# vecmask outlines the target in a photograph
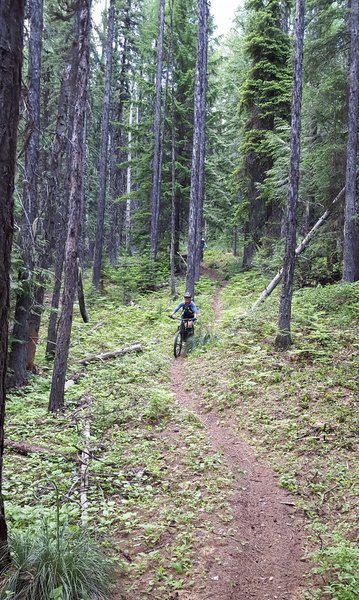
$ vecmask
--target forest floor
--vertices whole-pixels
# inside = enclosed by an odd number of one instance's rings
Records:
[[[267,599],[294,600],[300,598],[299,591],[303,586],[303,579],[308,567],[303,556],[303,513],[297,511],[292,497],[279,487],[272,471],[263,460],[259,460],[252,448],[233,430],[230,417],[224,419],[214,410],[208,411],[204,409],[201,396],[184,388],[185,371],[184,363],[187,359],[182,356],[171,364],[171,379],[172,389],[180,405],[198,417],[202,423],[211,448],[220,455],[225,466],[232,474],[232,481],[227,490],[232,517],[230,531],[215,515],[211,515],[212,531],[199,534],[193,548],[198,570],[202,570],[202,577],[196,581],[190,593],[182,592],[178,598],[197,600],[263,600]],[[221,319],[220,288],[215,289],[213,304],[216,325]],[[218,272],[205,268],[202,273],[213,279],[218,279]]]
[[[293,301],[293,347],[286,353],[274,349],[278,292],[253,314],[249,309],[267,282],[258,272],[240,273],[231,255],[215,254],[197,285],[196,298],[200,311],[192,351],[175,361],[171,350],[175,324],[166,317],[174,307],[167,288],[148,293],[137,289],[143,273],[142,264],[126,259],[116,270],[109,270],[101,294],[87,293],[90,322],[83,324],[77,310],[74,319],[63,415],[47,414],[52,365],[40,357],[45,345],[45,326],[41,333],[37,362],[39,369],[27,386],[10,394],[7,401],[6,444],[3,490],[10,535],[15,531],[55,530],[57,504],[61,523],[75,529],[81,521],[114,559],[119,578],[114,600],[320,600],[356,600],[359,596],[359,561],[357,516],[359,451],[358,442],[359,285],[336,285],[298,290]],[[90,427],[87,498],[88,506],[85,515],[79,501],[81,489],[80,468],[85,429]],[[143,352],[83,365],[83,356],[112,351],[140,341]],[[22,445],[28,453],[19,453]]]

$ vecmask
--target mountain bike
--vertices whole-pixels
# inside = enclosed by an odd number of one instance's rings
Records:
[[[177,318],[171,316],[170,318],[174,320],[178,320],[179,322],[178,328],[175,334],[174,339],[174,355],[176,359],[180,356],[183,344],[188,341],[188,339],[194,335],[194,323],[195,319],[187,319],[181,318],[175,319]]]

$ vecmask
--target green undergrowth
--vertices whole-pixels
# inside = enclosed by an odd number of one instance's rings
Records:
[[[225,522],[229,517],[226,493],[232,476],[221,468],[221,457],[211,450],[198,419],[180,408],[170,384],[170,369],[176,324],[167,317],[173,308],[168,289],[136,296],[130,305],[123,305],[118,287],[108,279],[103,294],[87,293],[90,321],[85,325],[75,313],[67,378],[70,383],[65,395],[65,413],[56,415],[47,414],[51,365],[39,359],[40,375],[34,376],[28,386],[8,396],[6,434],[9,440],[28,445],[28,455],[6,451],[3,487],[9,531],[36,532],[43,522],[51,529],[56,521],[56,503],[59,498],[61,525],[75,529],[81,520],[80,485],[81,451],[84,447],[83,431],[86,420],[90,418],[89,479],[87,493],[88,507],[82,518],[87,530],[115,559],[120,576],[119,589],[125,588],[137,600],[148,598],[168,599],[176,589],[190,588],[194,579],[197,526],[206,522],[206,516],[215,513]],[[196,301],[201,311],[196,329],[199,336],[212,329],[213,318],[211,303],[215,283],[203,277],[197,289]],[[86,356],[118,349],[135,342],[142,343],[142,352],[110,360],[81,365],[79,361]],[[42,332],[38,356],[44,351],[44,336]]]
[[[359,596],[358,554],[354,547],[358,536],[357,524],[359,459],[358,451],[359,293],[359,284],[338,284],[300,290],[295,293],[293,301],[293,346],[285,353],[274,348],[277,322],[279,290],[275,291],[256,311],[249,310],[267,282],[258,273],[250,272],[234,275],[221,293],[222,317],[217,330],[221,341],[204,353],[194,353],[186,381],[191,388],[201,390],[204,406],[209,410],[214,409],[230,420],[236,430],[270,462],[277,474],[279,485],[293,493],[298,509],[305,512],[311,541],[307,552],[315,551],[314,560],[318,566],[315,577],[324,582],[321,590],[307,597],[312,599],[322,597],[340,600],[353,600]]]

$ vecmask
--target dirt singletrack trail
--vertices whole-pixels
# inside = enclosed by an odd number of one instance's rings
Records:
[[[214,533],[203,531],[197,537],[198,546],[195,550],[194,568],[200,573],[200,582],[189,592],[180,592],[178,597],[185,600],[300,600],[300,589],[306,586],[305,576],[308,566],[303,559],[303,517],[296,510],[292,499],[286,491],[279,488],[271,469],[257,458],[252,448],[233,432],[230,422],[212,411],[206,413],[201,406],[201,397],[183,389],[184,367],[185,358],[173,359],[171,367],[172,388],[181,407],[196,414],[203,424],[205,433],[213,449],[221,454],[223,462],[233,473],[233,485],[228,499],[234,519],[227,526],[214,515],[211,519]],[[220,321],[221,311],[218,291],[214,296],[213,307],[216,321]],[[217,273],[205,273],[214,279]]]

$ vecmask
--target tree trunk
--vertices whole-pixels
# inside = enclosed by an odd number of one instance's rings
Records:
[[[131,208],[132,202],[130,196],[132,188],[131,168],[132,154],[132,136],[133,114],[133,102],[131,96],[129,110],[128,133],[128,150],[127,157],[128,165],[126,171],[126,188],[127,198],[126,202],[125,225],[125,246],[126,252],[129,256],[131,253]]]
[[[56,229],[56,215],[59,210],[57,206],[58,200],[58,192],[61,187],[61,168],[63,156],[66,148],[66,131],[67,117],[69,102],[69,86],[71,70],[71,65],[67,64],[64,69],[61,81],[55,132],[50,153],[50,160],[49,177],[46,183],[45,189],[44,208],[45,212],[44,223],[44,246],[41,251],[39,265],[41,270],[47,270],[53,262],[53,256],[56,245],[55,233]],[[34,303],[31,311],[29,323],[29,341],[27,351],[27,371],[31,372],[35,372],[35,357],[43,307],[45,288],[44,276],[40,275],[37,288],[34,295]]]
[[[200,252],[201,225],[203,200],[204,186],[204,162],[205,132],[206,120],[205,116],[206,98],[206,76],[207,66],[206,62],[207,54],[207,22],[208,8],[206,0],[198,0],[198,18],[197,49],[194,104],[194,123],[192,157],[191,174],[190,204],[189,217],[187,274],[186,279],[186,288],[194,297],[194,291],[196,276],[196,265],[198,265],[198,249]]]
[[[7,527],[5,518],[2,488],[5,405],[5,385],[6,363],[8,344],[8,324],[10,259],[13,233],[13,194],[16,159],[17,128],[19,116],[19,105],[21,86],[21,72],[23,37],[24,8],[25,0],[3,0],[0,4],[0,159],[0,195],[2,204],[0,214],[0,546],[2,550],[0,557],[0,567],[3,568],[10,560],[7,539]]]
[[[57,339],[56,349],[49,404],[49,410],[53,412],[64,410],[64,390],[70,340],[74,301],[77,281],[77,262],[79,246],[81,211],[81,190],[83,183],[83,132],[85,123],[87,87],[89,67],[89,41],[91,0],[81,0],[79,7],[79,40],[78,55],[79,59],[76,89],[76,98],[72,138],[71,142],[72,148],[72,164],[70,180],[69,213],[68,229],[65,252],[64,287],[62,307]]]
[[[92,282],[95,289],[98,289],[100,280],[104,231],[105,201],[106,192],[107,164],[109,128],[111,88],[113,48],[113,39],[115,8],[115,0],[110,0],[107,43],[106,54],[105,89],[103,101],[103,108],[101,132],[100,180],[98,198],[97,213],[96,238],[93,271],[93,278]]]
[[[150,237],[150,249],[151,259],[155,261],[157,252],[158,232],[160,197],[160,181],[161,173],[159,172],[160,166],[161,125],[161,89],[162,73],[163,51],[164,20],[165,6],[165,0],[159,0],[158,30],[157,47],[156,84],[155,112],[154,117],[154,146],[153,169],[153,179],[151,199],[151,214]]]
[[[351,29],[351,52],[349,74],[349,91],[348,124],[347,159],[346,170],[346,188],[345,211],[344,237],[343,258],[343,281],[352,282],[359,280],[359,226],[357,220],[359,216],[356,194],[356,165],[357,153],[358,119],[359,84],[358,82],[359,72],[359,0],[351,0],[351,13],[350,17]]]
[[[35,281],[33,276],[34,262],[34,237],[33,226],[37,212],[37,178],[39,146],[40,110],[40,89],[43,12],[43,0],[30,0],[30,24],[28,77],[29,81],[27,99],[28,116],[26,125],[27,137],[25,156],[25,168],[23,192],[23,214],[21,226],[21,251],[23,264],[19,274],[21,290],[17,297],[14,321],[13,338],[9,359],[9,367],[10,373],[8,381],[10,386],[21,386],[26,383],[28,376],[26,368],[27,362],[27,348],[29,341],[29,330],[30,312],[33,305]]]
[[[68,202],[72,154],[72,146],[71,141],[73,133],[74,114],[75,106],[75,91],[78,72],[79,60],[79,13],[75,13],[74,28],[71,56],[71,63],[69,75],[69,80],[65,85],[67,93],[67,100],[68,105],[67,118],[67,125],[66,129],[63,133],[66,146],[66,161],[65,172],[63,176],[62,195],[60,205],[55,214],[54,234],[55,242],[55,256],[54,283],[48,327],[46,350],[46,357],[54,357],[56,349],[57,325],[57,317],[61,291],[62,275],[65,252],[66,237],[68,216]],[[49,184],[49,193],[56,193],[56,186],[60,183],[53,179]]]
[[[237,257],[238,255],[238,228],[236,225],[233,229],[232,248],[232,252],[234,257]]]
[[[278,332],[276,340],[276,345],[281,348],[288,348],[291,343],[290,331],[291,317],[291,305],[292,301],[295,257],[296,231],[296,210],[298,198],[300,155],[300,136],[301,114],[302,80],[303,46],[304,36],[304,0],[296,0],[296,11],[294,36],[293,69],[292,108],[291,139],[291,147],[288,198],[287,211],[286,244],[283,266],[283,281],[280,302],[278,325]]]
[[[175,93],[174,84],[175,72],[173,48],[173,2],[170,5],[170,20],[169,43],[170,64],[168,65],[168,69],[171,68],[171,228],[170,251],[170,272],[171,294],[173,298],[176,296],[175,271],[175,250],[176,228],[176,146],[175,111]]]
[[[117,259],[120,247],[127,242],[122,243],[125,237],[125,209],[123,203],[119,204],[116,200],[126,193],[126,168],[121,166],[127,159],[124,125],[123,124],[124,105],[129,96],[129,90],[128,79],[130,46],[129,41],[129,33],[131,29],[131,0],[127,0],[126,5],[124,8],[123,27],[120,36],[122,40],[121,51],[120,73],[115,72],[114,81],[118,82],[118,89],[114,90],[113,97],[111,136],[111,150],[110,179],[109,190],[110,194],[109,213],[109,226],[107,234],[107,252],[110,263],[114,266],[117,264]],[[117,61],[115,61],[113,66],[117,66]],[[119,36],[116,35],[116,42]]]
[[[201,82],[200,121],[201,125],[200,140],[199,173],[199,180],[198,187],[199,201],[197,205],[196,249],[195,281],[199,281],[200,271],[200,266],[202,251],[202,230],[203,208],[205,193],[205,159],[206,137],[206,101],[207,79],[207,56],[208,36],[207,32],[208,26],[208,7],[205,1],[203,10],[204,12],[203,17],[204,21],[203,26],[204,30],[202,34],[203,38],[202,45],[202,51],[203,55],[201,73]]]

